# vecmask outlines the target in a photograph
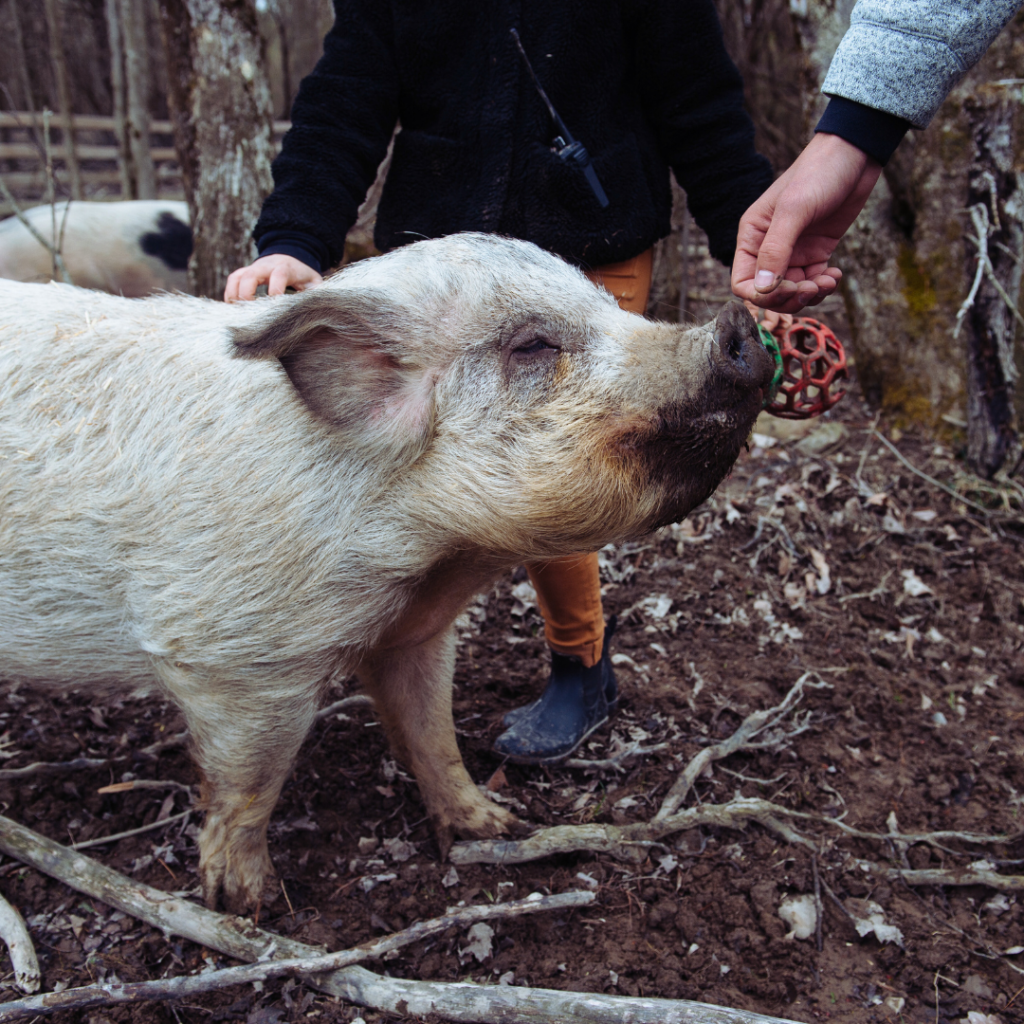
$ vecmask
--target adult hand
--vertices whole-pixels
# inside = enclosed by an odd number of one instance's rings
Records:
[[[254,299],[259,285],[268,284],[268,295],[282,295],[289,286],[300,292],[321,283],[324,279],[318,272],[296,258],[282,254],[273,254],[258,258],[253,264],[235,271],[228,277],[224,295],[226,303]]]
[[[771,333],[782,332],[791,327],[795,319],[792,315],[778,312],[774,310],[761,308],[748,300],[744,300],[744,305],[758,324],[764,327]]]
[[[881,165],[855,146],[836,135],[818,132],[793,164],[745,213],[739,224],[736,253],[732,269],[732,291],[739,297],[761,307],[794,314],[807,305],[816,305],[835,290],[842,272],[827,265],[831,254],[864,205],[881,172]]]

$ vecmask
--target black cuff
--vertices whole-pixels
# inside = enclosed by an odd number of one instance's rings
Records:
[[[888,161],[911,125],[909,121],[894,115],[842,97],[832,96],[826,109],[814,131],[838,135],[858,148],[884,166]]]
[[[265,233],[259,239],[257,243],[259,255],[283,254],[297,259],[313,269],[318,273],[322,273],[324,268],[330,265],[330,254],[326,246],[316,237],[297,231],[278,230]]]

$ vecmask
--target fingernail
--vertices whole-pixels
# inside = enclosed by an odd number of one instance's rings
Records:
[[[754,281],[756,290],[764,292],[772,290],[775,286],[777,279],[775,275],[768,271],[763,270],[756,273]]]

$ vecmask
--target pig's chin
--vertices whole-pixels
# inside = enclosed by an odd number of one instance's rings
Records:
[[[763,406],[764,395],[761,389],[756,389],[728,407],[696,408],[692,405],[673,406],[662,411],[653,427],[643,440],[645,472],[648,486],[662,491],[663,497],[650,525],[651,530],[679,521],[710,496],[733,466]]]

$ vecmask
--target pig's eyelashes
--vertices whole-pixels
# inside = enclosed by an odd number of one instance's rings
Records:
[[[541,336],[535,336],[513,348],[513,355],[530,355],[542,352],[546,350],[553,351],[560,351],[559,346],[553,344],[547,339]]]

